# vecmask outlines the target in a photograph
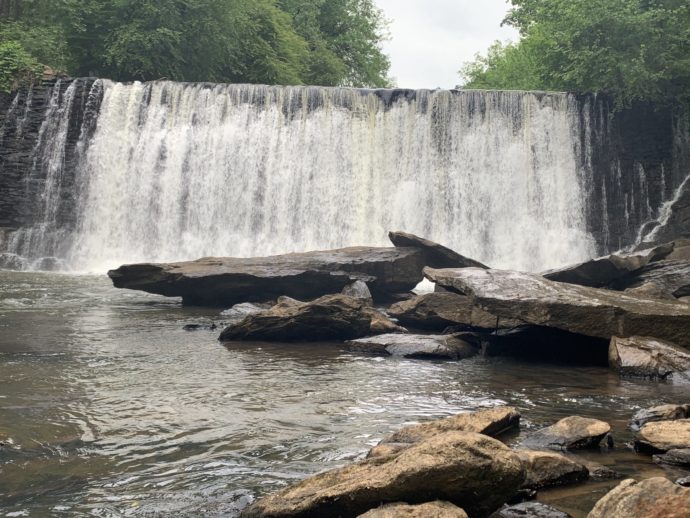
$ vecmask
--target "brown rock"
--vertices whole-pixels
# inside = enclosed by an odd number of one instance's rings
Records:
[[[630,427],[634,430],[639,430],[645,424],[649,422],[673,420],[690,418],[690,404],[680,405],[667,404],[638,411],[633,417],[630,423]]]
[[[468,267],[489,268],[479,262],[461,255],[454,251],[444,246],[429,240],[405,232],[397,231],[395,232],[389,232],[389,238],[395,247],[410,248],[419,248],[424,252],[426,259],[426,265],[435,268],[459,268]]]
[[[686,468],[690,467],[690,448],[685,449],[673,449],[668,451],[664,454],[653,456],[654,461],[658,463],[679,466]]]
[[[467,514],[460,508],[450,503],[441,501],[437,501],[418,505],[412,505],[400,503],[386,505],[369,511],[359,516],[359,518],[467,518]]]
[[[357,280],[365,281],[374,298],[387,298],[390,294],[412,290],[422,279],[421,272],[426,261],[423,251],[418,248],[394,248],[353,247],[343,249],[292,254],[260,258],[205,258],[194,261],[163,264],[142,264],[126,265],[108,272],[115,287],[133,289],[174,297],[182,297],[186,304],[228,306],[244,302],[263,302],[276,299],[283,294],[297,299],[309,300],[328,294],[337,293]]]
[[[476,347],[462,340],[451,335],[419,335],[386,334],[378,336],[363,338],[346,342],[348,349],[353,351],[413,358],[443,359],[458,360],[475,356],[480,351]]]
[[[635,336],[628,338],[622,338],[613,336],[609,348],[609,366],[623,375],[665,379],[670,376],[679,380],[690,380],[690,353],[670,342],[654,338]]]
[[[545,448],[559,450],[567,450],[597,448],[601,441],[611,430],[610,425],[602,421],[576,416],[561,419],[555,424],[537,431],[531,435],[522,443],[523,447],[535,449]]]
[[[613,336],[653,336],[685,346],[690,346],[690,306],[681,303],[641,298],[618,292],[551,281],[537,275],[517,272],[471,268],[437,270],[426,268],[425,275],[431,280],[445,287],[450,287],[471,297],[473,303],[500,317],[518,319],[530,324],[555,328],[584,335],[609,339]]]
[[[527,450],[519,450],[517,453],[525,468],[526,475],[526,479],[522,487],[529,489],[539,489],[547,487],[567,485],[586,480],[589,476],[589,471],[585,466],[561,454],[555,452],[551,452]]]
[[[519,504],[505,507],[491,515],[491,518],[572,518],[570,515],[551,506],[538,502],[526,502]]]
[[[690,448],[690,419],[682,419],[673,421],[659,421],[647,423],[640,429],[635,444],[636,450],[648,453],[662,453],[669,450]]]
[[[415,504],[438,500],[448,501],[463,508],[472,516],[486,516],[512,497],[524,480],[524,470],[517,455],[499,441],[483,435],[464,432],[447,432],[406,449],[398,455],[371,459],[311,477],[293,486],[258,501],[245,510],[243,516],[247,518],[336,516],[353,517],[387,503],[404,502]]]
[[[588,518],[687,518],[690,514],[690,489],[684,488],[671,482],[664,478],[658,477],[637,482],[631,479],[625,480],[596,503],[593,510],[589,513]]]

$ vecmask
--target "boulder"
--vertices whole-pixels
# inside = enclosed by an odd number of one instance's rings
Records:
[[[502,406],[465,413],[425,423],[405,427],[383,439],[382,443],[416,443],[430,438],[438,434],[450,431],[456,431],[471,432],[496,437],[510,430],[515,430],[519,429],[520,415],[514,408]]]
[[[663,464],[667,464],[686,468],[690,468],[690,447],[685,449],[673,449],[668,451],[664,454],[654,455],[653,460],[658,463]]]
[[[366,283],[360,280],[355,281],[355,282],[344,287],[341,293],[348,296],[352,297],[356,299],[360,299],[366,302],[370,305],[374,304],[373,303],[373,298],[369,289]]]
[[[551,506],[538,502],[525,502],[519,504],[505,507],[491,515],[491,518],[572,518],[570,515]]]
[[[637,431],[645,424],[649,422],[673,420],[690,418],[690,404],[680,405],[667,404],[638,411],[633,417],[630,423],[630,428]]]
[[[371,321],[370,326],[369,333],[374,335],[398,333],[408,333],[407,329],[398,325],[381,312],[371,307],[365,307],[363,309],[364,314],[370,317]],[[367,306],[370,304],[366,299],[358,299]]]
[[[659,298],[674,299],[690,295],[690,261],[674,261],[668,260],[653,263],[613,283],[609,287],[613,289],[624,290],[629,293],[654,295]]]
[[[231,321],[239,321],[249,315],[262,312],[272,307],[268,305],[260,305],[249,303],[240,303],[242,304],[237,304],[228,309],[221,312],[221,315]]]
[[[389,232],[389,238],[395,247],[408,248],[418,248],[424,252],[426,260],[426,265],[435,268],[459,268],[468,267],[489,268],[479,262],[461,255],[454,251],[444,246],[429,240],[407,233],[400,231]]]
[[[258,501],[244,511],[244,518],[331,516],[353,517],[388,503],[404,502],[415,504],[438,500],[448,501],[464,509],[472,516],[486,516],[512,497],[524,480],[523,468],[517,455],[500,442],[484,435],[465,432],[446,432],[415,445],[394,456],[370,459],[311,477],[293,486]]]
[[[387,334],[379,336],[371,337],[348,341],[346,344],[349,350],[377,354],[411,358],[460,360],[474,356],[479,353],[479,349],[464,341],[451,335],[420,335]]]
[[[524,466],[526,474],[526,478],[522,488],[533,489],[539,489],[547,487],[567,485],[587,480],[589,476],[589,471],[587,467],[559,453],[542,451],[526,450],[519,450],[517,453]]]
[[[521,322],[511,319],[501,319],[472,304],[470,298],[456,293],[448,292],[434,292],[419,296],[411,300],[397,303],[391,306],[388,312],[391,316],[399,320],[403,325],[432,330],[443,330],[452,326],[460,326],[472,329],[483,329],[510,328],[518,326]]]
[[[470,268],[437,270],[426,267],[425,275],[434,282],[469,296],[474,304],[499,317],[517,319],[533,325],[555,328],[584,335],[609,339],[613,336],[653,336],[685,346],[690,346],[690,306],[677,302],[647,299],[613,291],[551,281],[538,275],[509,271]]]
[[[386,317],[377,313],[373,308],[368,307],[362,300],[338,294],[325,296],[310,302],[301,302],[290,299],[281,298],[278,304],[269,310],[249,315],[239,322],[232,324],[223,330],[220,336],[220,341],[314,341],[338,339],[351,339],[368,335],[372,330],[372,323],[381,326]],[[394,329],[398,327],[391,322],[387,329]]]
[[[630,254],[615,254],[590,260],[585,262],[541,273],[545,278],[550,280],[589,287],[601,288],[607,286],[613,282],[624,277],[632,272],[636,272],[650,263],[667,257],[673,250],[674,246],[670,243],[662,245],[649,249]]]
[[[386,299],[389,295],[411,290],[423,279],[421,274],[426,258],[421,248],[396,248],[353,247],[342,249],[290,254],[259,258],[205,258],[194,261],[163,264],[143,264],[125,265],[108,273],[115,287],[140,290],[171,297],[182,297],[186,304],[228,306],[244,302],[262,302],[274,300],[283,295],[299,299],[309,300],[328,294],[337,293],[358,280],[366,282],[374,298]]]
[[[653,379],[665,379],[672,375],[674,380],[685,381],[690,380],[690,353],[685,349],[681,349],[672,343],[654,338],[635,336],[628,338],[622,338],[613,336],[609,348],[609,366],[623,375],[630,376],[638,376]]]
[[[631,479],[625,480],[598,501],[593,510],[589,513],[588,518],[686,518],[690,515],[690,490],[675,484],[665,478],[658,477],[648,479],[638,482]]]
[[[647,423],[641,428],[635,441],[635,450],[646,453],[662,453],[676,449],[686,449],[690,448],[690,419],[681,419],[673,421],[659,421]]]
[[[359,516],[359,518],[467,518],[467,514],[460,508],[448,502],[438,501],[415,505],[411,505],[402,503],[390,504],[371,510]]]
[[[597,448],[604,437],[610,433],[611,429],[609,424],[602,421],[576,416],[572,416],[560,420],[555,424],[537,431],[531,435],[522,443],[523,447],[534,449],[541,449],[545,448],[559,450],[568,450]]]

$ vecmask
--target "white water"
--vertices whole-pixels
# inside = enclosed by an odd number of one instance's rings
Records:
[[[250,256],[357,245],[387,245],[387,230],[403,230],[431,238],[490,265],[535,271],[589,258],[594,247],[585,227],[586,171],[579,170],[579,132],[576,100],[565,94],[539,94],[516,92],[416,92],[416,100],[401,99],[387,105],[374,93],[348,89],[230,85],[209,86],[162,82],[126,85],[106,82],[98,122],[77,172],[81,198],[77,205],[78,226],[65,259],[71,269],[97,271],[130,262],[186,260],[211,255]]]

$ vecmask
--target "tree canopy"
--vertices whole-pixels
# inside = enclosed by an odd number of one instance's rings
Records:
[[[465,88],[559,90],[589,92],[604,92],[613,95],[619,106],[625,106],[636,100],[648,100],[666,104],[690,103],[690,2],[686,0],[510,0],[513,6],[504,23],[517,28],[521,36],[520,42],[505,44],[497,43],[484,55],[465,65],[461,72],[466,81]]]
[[[0,9],[0,57],[18,52],[33,65],[39,63],[74,76],[100,76],[122,81],[168,79],[183,81],[243,82],[277,84],[312,84],[330,86],[384,87],[389,85],[389,61],[380,47],[387,36],[386,21],[372,0],[1,0]],[[26,76],[15,75],[15,82]]]

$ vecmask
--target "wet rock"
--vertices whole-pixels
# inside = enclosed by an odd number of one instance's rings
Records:
[[[244,302],[263,302],[273,300],[284,295],[298,299],[310,300],[328,294],[338,293],[347,286],[358,280],[366,282],[374,298],[385,298],[391,294],[408,291],[415,287],[422,279],[421,271],[425,263],[424,252],[418,248],[394,248],[353,247],[343,249],[302,253],[259,258],[205,258],[194,261],[163,264],[143,264],[125,265],[108,273],[115,287],[140,290],[172,297],[182,297],[186,304],[228,306]]]
[[[26,259],[15,254],[11,253],[0,253],[0,270],[22,270],[28,268],[28,263]]]
[[[538,502],[527,502],[519,504],[505,507],[491,515],[491,518],[572,518],[570,515],[551,506]]]
[[[352,339],[365,336],[371,332],[373,318],[382,323],[386,317],[382,315],[374,315],[375,311],[367,306],[362,300],[338,294],[325,296],[310,302],[303,302],[281,298],[276,306],[269,310],[247,316],[242,321],[232,324],[223,330],[220,336],[220,341],[237,341],[241,340],[260,341],[315,341],[337,339]],[[398,328],[392,322],[392,328]]]
[[[526,450],[519,450],[517,453],[525,468],[526,478],[522,488],[533,489],[539,489],[547,487],[567,485],[586,480],[589,476],[589,471],[587,467],[561,454],[553,452]]]
[[[690,516],[690,490],[677,485],[662,477],[644,480],[640,482],[630,479],[624,481],[597,502],[593,510],[589,513],[588,518],[684,518]]]
[[[517,272],[471,268],[436,270],[426,267],[425,274],[430,280],[469,296],[474,304],[497,316],[518,319],[533,325],[555,328],[584,335],[609,339],[613,336],[652,336],[690,347],[690,306],[674,302],[646,299],[614,291],[551,281],[537,275]]]
[[[677,346],[670,342],[654,338],[635,336],[628,338],[622,338],[613,336],[609,348],[609,366],[624,376],[638,376],[653,379],[665,379],[671,376],[676,380],[685,381],[690,381],[690,352]]]
[[[638,271],[614,283],[610,287],[614,289],[623,290],[630,293],[644,293],[661,298],[675,299],[690,295],[690,261],[663,261],[650,264]]]
[[[492,437],[496,437],[508,431],[518,429],[521,416],[513,407],[496,407],[472,412],[459,414],[454,416],[425,423],[405,427],[383,439],[382,443],[416,443],[430,438],[438,434],[450,431],[458,431],[478,433]]]
[[[359,516],[359,518],[467,518],[467,514],[460,508],[448,502],[437,501],[416,505],[412,505],[400,503],[386,505],[369,511]]]
[[[690,477],[684,477],[676,480],[675,483],[681,486],[686,487],[690,487]]]
[[[424,251],[426,261],[426,265],[435,268],[459,268],[468,267],[489,268],[479,262],[461,255],[454,251],[444,246],[429,240],[405,232],[397,231],[395,232],[389,232],[389,240],[397,247],[409,248],[407,247],[418,248]]]
[[[690,419],[682,419],[673,421],[661,421],[646,423],[639,431],[635,443],[635,450],[647,453],[661,453],[676,449],[690,449]]]
[[[524,480],[524,471],[517,455],[500,442],[484,435],[464,432],[447,432],[415,445],[394,456],[371,459],[311,477],[291,487],[256,502],[243,513],[244,518],[263,517],[356,516],[387,503],[404,502],[415,504],[438,500],[448,501],[464,509],[472,516],[486,516],[496,509],[515,493]]]
[[[622,474],[609,467],[602,464],[578,457],[577,461],[583,464],[589,471],[589,478],[592,480],[611,480],[625,478]]]
[[[650,263],[665,258],[673,251],[674,245],[670,243],[631,254],[614,254],[604,257],[594,259],[578,264],[565,267],[560,269],[547,271],[542,274],[545,278],[550,280],[583,286],[599,288],[605,287],[613,282],[641,269]]]
[[[353,283],[345,286],[341,292],[344,295],[352,297],[356,299],[361,299],[371,306],[373,303],[373,298],[371,293],[366,283],[360,280],[358,280]]]
[[[475,356],[480,351],[476,347],[451,335],[420,335],[386,334],[384,335],[359,339],[346,342],[348,349],[354,351],[411,358],[430,359],[442,359],[459,360]]]
[[[183,330],[188,331],[212,331],[217,329],[217,325],[212,323],[213,324],[188,324],[183,326]]]
[[[524,441],[521,446],[533,449],[540,449],[545,448],[557,450],[570,450],[596,448],[611,430],[610,425],[602,421],[576,416],[561,419],[555,424],[535,432]]]
[[[690,418],[690,404],[680,405],[667,404],[638,411],[633,417],[630,423],[630,427],[634,430],[639,430],[645,424],[649,422],[660,421],[683,419]]]
[[[364,307],[363,311],[365,315],[369,316],[371,320],[369,333],[375,335],[397,333],[408,333],[407,329],[398,325],[381,312],[371,307]],[[365,305],[369,305],[369,302],[363,299],[357,299],[362,300]]]
[[[258,313],[270,308],[270,306],[264,305],[260,305],[249,303],[240,303],[242,304],[237,304],[228,309],[221,312],[221,315],[231,320],[240,320],[249,315]]]
[[[653,456],[653,460],[658,463],[684,467],[690,467],[690,449],[673,449],[663,454]]]
[[[446,292],[434,292],[419,296],[413,299],[395,304],[387,311],[392,317],[396,318],[404,325],[422,329],[443,330],[452,326],[458,326],[475,329],[513,328],[521,323],[512,319],[501,319],[472,304],[471,300],[467,297],[456,293]]]

